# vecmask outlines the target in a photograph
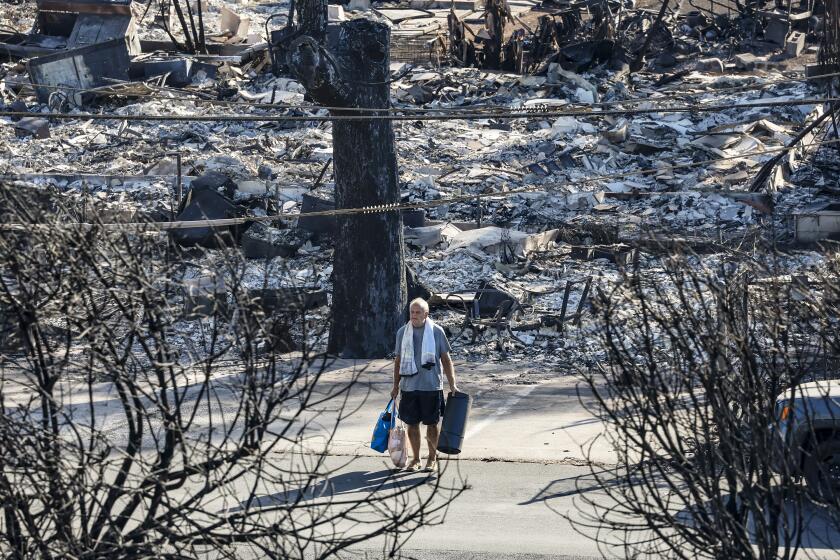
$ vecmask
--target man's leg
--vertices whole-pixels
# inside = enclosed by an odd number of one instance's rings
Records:
[[[407,424],[407,434],[413,457],[405,467],[409,470],[418,470],[420,463],[420,428],[421,416],[416,392],[403,392],[400,399],[399,412],[400,418]]]
[[[437,454],[437,447],[439,436],[439,427],[441,419],[442,399],[442,391],[427,392],[423,401],[423,422],[427,425],[426,438],[428,446],[428,456],[426,464],[426,471],[433,472],[437,470],[436,460]]]
[[[420,424],[407,425],[407,432],[413,456],[413,460],[411,463],[420,463]]]
[[[427,426],[427,440],[429,453],[428,454],[427,465],[431,465],[436,458],[438,440],[439,438],[439,425],[437,424]]]

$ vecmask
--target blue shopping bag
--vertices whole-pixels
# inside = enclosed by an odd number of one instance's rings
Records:
[[[391,399],[386,407],[380,414],[374,428],[371,443],[371,448],[381,453],[385,452],[388,448],[388,441],[389,431],[393,425],[393,399]]]

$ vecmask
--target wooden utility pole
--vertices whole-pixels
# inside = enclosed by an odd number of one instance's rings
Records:
[[[383,357],[393,351],[395,334],[401,323],[401,315],[406,299],[402,222],[399,212],[339,216],[334,255],[332,316],[328,352],[345,357],[360,358]],[[342,23],[328,30],[326,24],[327,5],[325,0],[297,0],[298,29],[287,46],[287,62],[293,74],[304,86],[314,101],[331,109],[333,115],[358,115],[359,111],[342,110],[353,108],[373,109],[363,114],[385,114],[390,105],[389,86],[389,27],[383,23],[361,18]],[[340,209],[395,203],[400,200],[394,136],[391,120],[360,120],[333,121],[333,152],[336,207]]]

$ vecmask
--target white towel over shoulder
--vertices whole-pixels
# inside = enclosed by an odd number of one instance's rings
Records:
[[[418,370],[415,361],[414,355],[413,332],[413,327],[409,321],[406,325],[403,331],[400,356],[400,376],[411,376],[417,374]],[[436,344],[434,334],[434,323],[428,316],[425,321],[422,343],[422,349],[421,364],[434,364],[436,361]]]

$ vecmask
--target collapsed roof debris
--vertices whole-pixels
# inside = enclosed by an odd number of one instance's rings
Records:
[[[445,3],[380,4],[355,0],[332,12],[333,19],[371,17],[392,23],[391,96],[394,109],[408,118],[394,122],[399,160],[407,259],[416,290],[429,289],[441,323],[458,337],[459,353],[484,359],[526,359],[555,368],[598,353],[586,338],[588,293],[621,281],[622,272],[635,265],[654,274],[663,266],[660,257],[674,247],[693,247],[709,267],[727,260],[724,247],[782,245],[836,236],[837,161],[830,115],[804,137],[799,133],[831,110],[820,104],[826,80],[807,80],[803,65],[817,63],[815,46],[824,16],[809,10],[779,13],[772,5],[753,4],[748,10],[666,9],[658,19],[659,4],[639,8],[613,1]],[[178,244],[210,247],[186,267],[187,294],[215,293],[220,283],[205,281],[229,245],[241,247],[248,261],[244,282],[253,290],[301,289],[318,297],[307,312],[313,322],[322,319],[332,286],[332,237],[336,216],[297,216],[334,208],[331,129],[324,109],[310,104],[303,87],[283,71],[282,44],[289,4],[229,4],[221,0],[204,0],[182,14],[201,14],[202,32],[183,31],[174,12],[155,20],[153,6],[127,2],[39,0],[37,14],[5,4],[0,52],[9,60],[0,67],[0,109],[22,115],[0,117],[3,182],[16,186],[46,187],[113,222],[237,219],[235,225],[186,227],[169,233]],[[804,248],[785,261],[792,274],[820,265],[820,253]],[[506,295],[502,323],[491,323],[501,304],[486,312],[488,286]],[[149,115],[209,118],[183,122],[142,120]],[[769,161],[768,181],[753,193],[750,186]],[[265,121],[225,120],[227,114],[267,117]],[[49,118],[58,111],[75,111],[79,118]],[[93,113],[127,120],[84,118]],[[426,118],[469,113],[470,118]],[[284,345],[301,333],[280,336]]]

